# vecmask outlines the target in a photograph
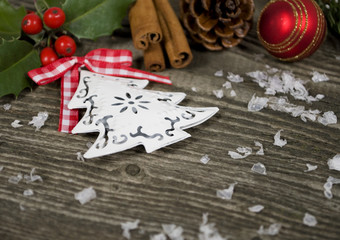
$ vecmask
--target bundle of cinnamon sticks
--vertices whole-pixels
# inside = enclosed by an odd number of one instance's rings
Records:
[[[146,70],[153,71],[162,71],[166,68],[165,55],[163,52],[167,55],[170,65],[175,68],[182,68],[188,65],[192,59],[192,54],[182,27],[177,17],[168,0],[136,0],[136,1],[129,11],[129,18],[133,42],[136,49],[144,50],[144,62]]]

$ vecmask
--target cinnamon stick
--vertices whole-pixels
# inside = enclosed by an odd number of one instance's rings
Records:
[[[162,32],[161,28],[157,19],[157,13],[154,4],[152,0],[137,0],[131,8],[129,12],[129,19],[130,23],[133,42],[136,49],[146,50],[149,46],[149,43],[159,43],[162,39]]]
[[[144,63],[146,70],[151,71],[159,72],[164,70],[165,68],[165,62],[162,47],[160,43],[155,43],[157,44],[150,44],[148,48],[144,51]]]
[[[162,30],[163,36],[163,40],[164,46],[168,56],[171,66],[175,68],[182,68],[188,65],[192,60],[192,53],[188,43],[182,27],[177,16],[171,6],[168,0],[153,0],[155,4],[156,9],[160,25]]]

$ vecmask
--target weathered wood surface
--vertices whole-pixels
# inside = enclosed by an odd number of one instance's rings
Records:
[[[171,77],[173,86],[152,83],[148,88],[154,90],[186,92],[187,97],[180,105],[193,106],[219,107],[220,111],[208,121],[188,131],[192,137],[147,155],[141,146],[112,155],[80,162],[76,159],[76,152],[86,152],[86,143],[95,140],[96,134],[69,135],[57,132],[59,111],[60,85],[55,83],[25,91],[15,101],[11,96],[0,98],[0,106],[6,103],[12,104],[11,111],[0,110],[0,166],[5,167],[0,173],[0,239],[123,239],[120,223],[140,219],[140,229],[132,231],[132,239],[149,239],[150,235],[161,232],[161,223],[172,223],[183,227],[185,239],[197,239],[203,213],[209,213],[209,222],[215,223],[222,236],[229,236],[235,239],[340,239],[340,186],[333,185],[333,200],[325,199],[323,186],[329,175],[340,179],[340,172],[328,169],[327,160],[339,153],[340,124],[325,126],[315,122],[304,122],[287,114],[266,109],[255,113],[247,111],[247,104],[253,94],[264,96],[263,90],[246,77],[245,72],[265,69],[265,64],[285,70],[292,70],[300,79],[311,79],[310,71],[316,70],[329,76],[329,82],[307,84],[311,95],[326,94],[324,99],[311,105],[298,101],[294,102],[323,112],[333,110],[340,117],[340,61],[335,59],[335,55],[340,55],[340,41],[329,35],[319,50],[309,58],[297,63],[286,63],[275,60],[267,54],[258,41],[255,26],[250,33],[237,48],[215,53],[193,48],[194,60],[190,66],[182,70],[169,69],[162,73]],[[142,53],[134,49],[129,36],[102,37],[95,42],[83,41],[77,52],[80,56],[99,47],[131,49],[134,54],[134,67],[143,69]],[[221,88],[226,79],[214,77],[214,72],[220,69],[239,74],[245,78],[245,83],[232,84],[237,96],[232,98],[228,95],[219,100],[211,91]],[[230,158],[227,152],[241,146],[251,146],[255,152],[254,140],[262,142],[265,148],[265,156],[260,156],[253,154],[244,159],[236,160]],[[42,176],[44,182],[10,184],[7,179],[20,173],[27,174],[36,167],[36,174]],[[74,193],[92,185],[98,194],[96,199],[84,205],[74,199]],[[26,124],[40,111],[48,111],[49,118],[39,132]],[[266,227],[273,223],[282,223],[282,228],[276,237],[257,235],[260,224]],[[233,182],[237,182],[232,200],[226,201],[216,197],[216,190],[226,188]],[[282,137],[287,139],[288,144],[281,148],[273,145],[273,135],[282,128]],[[314,228],[303,225],[302,220],[306,212],[316,216],[318,223]],[[262,162],[267,168],[267,176],[251,173],[252,164]],[[248,211],[248,207],[259,203],[265,206],[263,211],[256,214]],[[255,22],[266,1],[260,0],[256,2]],[[17,118],[25,125],[15,129],[9,125]],[[317,170],[306,173],[306,162],[318,166]],[[23,191],[29,188],[34,189],[34,196],[23,197]],[[211,159],[207,165],[201,163],[200,158],[207,153]],[[265,53],[264,61],[255,61],[254,54]],[[32,7],[31,1],[24,1],[25,7]],[[190,90],[193,86],[197,88],[197,93]],[[19,1],[10,1],[19,5]],[[20,205],[24,207],[24,211],[20,210]]]

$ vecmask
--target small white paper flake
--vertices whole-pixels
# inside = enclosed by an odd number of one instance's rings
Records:
[[[271,224],[266,230],[262,224],[257,232],[259,233],[257,234],[264,235],[268,235],[273,236],[278,234],[281,228],[281,224],[279,223],[273,223],[275,224]]]
[[[11,109],[11,104],[7,103],[8,104],[4,104],[3,107],[4,110],[7,111]]]
[[[214,95],[218,98],[221,99],[224,95],[223,90],[221,89],[217,90],[213,90]]]
[[[48,117],[48,113],[46,112],[39,112],[38,115],[33,117],[32,119],[33,120],[28,123],[29,125],[33,125],[36,129],[37,132],[43,125],[44,127],[44,124]]]
[[[163,233],[158,233],[160,234],[152,235],[150,238],[150,240],[167,240],[167,238],[165,234]]]
[[[215,223],[208,223],[208,213],[204,213],[202,219],[202,223],[200,224],[199,231],[198,239],[201,240],[227,240],[227,238],[221,236],[219,232],[215,226]]]
[[[312,81],[316,83],[317,82],[329,81],[329,79],[327,75],[326,74],[322,74],[316,71],[313,71],[312,73],[313,77],[312,75]]]
[[[191,89],[193,92],[197,92],[197,88],[196,87],[192,87]]]
[[[21,181],[23,177],[21,173],[20,173],[16,176],[11,176],[8,180],[9,183],[17,184]]]
[[[23,206],[20,202],[19,207],[21,211],[25,211],[26,210],[24,206]]]
[[[84,162],[85,162],[85,160],[82,153],[81,152],[77,152],[76,154],[77,156],[77,160]]]
[[[259,162],[259,163],[254,164],[251,169],[253,172],[263,175],[267,175],[266,168],[264,165],[265,164],[263,164]]]
[[[182,236],[183,232],[183,228],[174,224],[162,224],[162,227],[164,232],[170,239],[171,240],[184,240],[184,237]]]
[[[230,72],[228,72],[228,74],[227,78],[230,82],[239,83],[244,81],[242,77],[240,75],[234,74]]]
[[[207,164],[210,160],[209,156],[206,154],[203,156],[202,157],[200,160],[203,164]]]
[[[41,181],[43,181],[41,177],[42,176],[36,175],[34,175],[35,169],[36,168],[33,168],[30,173],[30,175],[26,175],[25,173],[24,178],[26,182],[27,183],[31,183],[37,181],[43,182]]]
[[[253,206],[248,208],[249,211],[252,212],[257,213],[261,212],[264,208],[264,206],[262,205],[255,205]]]
[[[219,198],[227,200],[231,200],[232,199],[233,191],[234,193],[234,188],[237,183],[233,183],[232,185],[231,183],[227,189],[219,190],[217,190],[216,194]]]
[[[281,139],[281,136],[280,136],[282,129],[280,130],[275,134],[274,139],[274,145],[281,147],[285,146],[287,144],[287,140],[285,139]]]
[[[24,125],[20,124],[20,120],[14,120],[11,124],[12,127],[14,128],[18,128],[23,126]]]
[[[334,170],[340,171],[340,154],[336,154],[333,158],[329,159],[327,163],[328,163],[329,169]]]
[[[264,153],[263,144],[258,141],[254,141],[255,146],[260,147],[260,148],[256,153],[256,155],[264,155]]]
[[[34,193],[32,189],[28,189],[24,191],[23,194],[25,196],[30,196],[34,195]]]
[[[312,165],[308,163],[306,164],[307,170],[304,170],[304,172],[308,172],[316,170],[318,166],[316,165]]]
[[[323,187],[324,187],[324,194],[326,198],[331,199],[332,199],[333,195],[331,191],[333,184],[340,184],[340,179],[335,178],[331,176],[329,176],[326,182]]]
[[[323,116],[319,116],[318,118],[318,122],[319,122],[326,126],[327,125],[332,124],[336,124],[337,122],[337,117],[334,113],[333,111],[328,111],[323,114]]]
[[[315,216],[312,215],[308,213],[305,213],[303,220],[303,224],[304,224],[310,227],[313,227],[317,225],[317,221],[315,217]]]
[[[215,72],[214,75],[214,76],[219,77],[223,77],[224,73],[223,74],[223,70],[219,70]]]
[[[235,91],[233,90],[230,91],[230,96],[233,97],[235,97],[237,95]]]
[[[231,158],[236,159],[241,159],[245,158],[251,154],[252,153],[252,149],[249,147],[239,147],[235,150],[237,150],[237,152],[232,151],[228,151],[228,156],[229,154]],[[243,154],[243,155],[241,154],[242,152]]]
[[[262,110],[265,106],[266,108],[269,99],[265,97],[258,97],[254,94],[251,99],[248,103],[248,111],[254,112]]]
[[[129,222],[121,223],[121,228],[123,231],[122,236],[128,239],[132,238],[131,237],[130,230],[133,230],[138,228],[138,225],[140,221],[139,219],[136,220],[132,222]]]
[[[74,194],[75,199],[79,201],[82,205],[96,198],[96,193],[92,186],[88,188],[85,188],[81,191],[77,193]]]
[[[222,86],[227,89],[231,89],[232,87],[231,83],[228,81],[226,81]]]

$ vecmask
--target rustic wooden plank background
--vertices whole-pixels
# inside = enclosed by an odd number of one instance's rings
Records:
[[[340,125],[324,126],[318,123],[304,122],[287,114],[266,109],[255,113],[247,111],[247,104],[254,92],[263,97],[263,90],[245,76],[246,72],[265,69],[266,64],[284,70],[292,70],[300,79],[310,79],[313,70],[328,74],[330,81],[319,83],[309,82],[308,87],[312,96],[322,92],[326,97],[322,100],[306,106],[323,111],[333,110],[340,117],[340,61],[334,55],[340,55],[340,40],[329,34],[321,47],[314,55],[300,62],[286,63],[275,60],[265,52],[257,37],[255,27],[238,47],[223,52],[210,52],[193,47],[194,60],[190,66],[184,69],[169,69],[162,73],[171,77],[173,86],[150,83],[148,88],[153,90],[186,92],[187,98],[180,104],[186,106],[219,107],[220,111],[208,121],[188,131],[192,137],[147,155],[141,146],[112,155],[80,162],[75,153],[87,151],[86,143],[95,141],[96,134],[69,135],[57,132],[59,111],[60,85],[55,83],[25,91],[16,100],[9,96],[0,99],[0,106],[6,103],[13,104],[9,112],[0,108],[0,166],[5,167],[0,173],[0,239],[123,239],[120,223],[140,219],[139,230],[132,231],[132,239],[149,239],[150,235],[161,232],[161,223],[174,224],[183,227],[185,239],[198,239],[199,228],[203,213],[209,213],[209,222],[214,223],[222,236],[229,236],[233,239],[340,239],[340,186],[333,185],[333,199],[329,200],[324,197],[323,186],[329,175],[340,179],[340,172],[328,169],[327,160],[339,153]],[[129,35],[122,32],[114,37],[105,37],[94,41],[82,41],[76,54],[83,55],[90,50],[98,48],[130,49],[134,55],[134,67],[143,69],[142,53],[134,49]],[[245,83],[233,84],[233,88],[238,95],[234,98],[226,96],[218,100],[212,91],[220,88],[227,79],[215,77],[214,73],[220,69],[238,74],[245,78]],[[244,159],[236,160],[230,158],[227,152],[241,146],[254,146],[254,139],[263,142],[265,149],[265,156],[252,155]],[[44,182],[10,184],[7,179],[20,173],[28,174],[34,167]],[[74,199],[74,193],[92,185],[98,194],[96,199],[84,205]],[[41,111],[47,111],[50,116],[39,132],[26,124]],[[257,235],[260,224],[266,227],[273,223],[282,223],[282,228],[277,236],[272,237]],[[216,197],[216,190],[226,188],[233,182],[238,182],[232,200],[226,201]],[[282,148],[273,145],[273,135],[282,128],[282,137],[287,139],[288,144]],[[308,227],[301,222],[306,212],[316,216],[318,223],[315,227]],[[266,166],[268,175],[264,176],[251,172],[252,165],[260,161]],[[255,204],[265,205],[264,211],[256,214],[249,212],[247,208]],[[256,0],[255,23],[266,0]],[[18,118],[25,126],[15,129],[9,124]],[[28,8],[32,8],[33,1],[12,1],[16,5],[24,4]],[[306,173],[306,162],[318,166],[317,170]],[[28,197],[23,196],[23,190],[33,188],[35,195]],[[207,153],[211,159],[207,165],[201,163],[200,158]],[[254,54],[265,54],[263,61],[255,61]],[[177,1],[172,1],[173,6],[178,10]],[[197,87],[197,92],[192,92],[191,87]],[[20,205],[26,209],[20,211]]]

